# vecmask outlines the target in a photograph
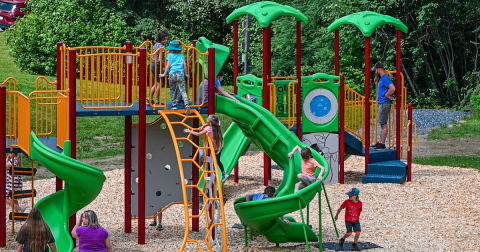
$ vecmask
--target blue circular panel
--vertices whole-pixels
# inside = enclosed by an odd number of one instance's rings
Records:
[[[327,116],[330,112],[332,108],[332,105],[330,99],[323,95],[320,95],[313,98],[310,104],[310,109],[313,115],[317,117],[323,117]]]

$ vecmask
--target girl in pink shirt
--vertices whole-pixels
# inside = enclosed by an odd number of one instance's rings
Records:
[[[225,172],[223,164],[220,160],[222,150],[224,145],[223,136],[220,125],[220,121],[218,117],[212,114],[207,118],[207,122],[203,127],[199,128],[200,132],[197,132],[186,128],[183,132],[192,134],[196,136],[201,136],[207,133],[211,137],[214,149],[216,153],[215,157],[220,170],[221,170],[223,176],[222,183],[224,183],[229,176]]]
[[[295,185],[295,193],[313,183],[317,180],[315,176],[315,172],[318,166],[321,170],[319,177],[319,179],[323,181],[323,175],[326,169],[318,163],[313,157],[310,148],[307,147],[302,149],[297,145],[288,155],[289,158],[292,158],[295,152],[298,151],[301,153],[302,161],[302,173],[298,175],[299,182]]]

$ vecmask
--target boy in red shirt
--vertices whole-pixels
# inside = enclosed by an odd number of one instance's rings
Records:
[[[344,208],[346,209],[345,216],[345,220],[347,232],[339,241],[339,245],[342,249],[346,238],[350,236],[353,230],[355,233],[354,242],[352,246],[352,250],[356,251],[360,251],[360,250],[357,244],[360,236],[361,230],[361,226],[359,220],[363,207],[363,203],[359,200],[359,196],[360,190],[357,188],[353,188],[345,194],[349,196],[349,199],[344,201],[336,213],[335,220],[337,220],[340,213]]]

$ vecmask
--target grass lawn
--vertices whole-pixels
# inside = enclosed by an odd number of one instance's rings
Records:
[[[450,155],[448,156],[440,156],[422,157],[418,157],[413,159],[413,163],[425,165],[440,166],[462,167],[463,168],[474,168],[480,171],[480,157],[476,156],[477,157],[467,156],[456,156]]]

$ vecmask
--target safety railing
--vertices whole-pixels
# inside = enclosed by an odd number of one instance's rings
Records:
[[[206,60],[198,60],[200,59],[208,57],[208,52],[202,54],[197,48],[193,47],[187,47],[186,55],[187,63],[187,71],[191,77],[187,81],[187,90],[192,90],[192,95],[188,94],[192,101],[192,107],[202,107],[206,105],[204,97],[200,97],[200,93],[204,96],[209,95],[206,94],[206,90],[205,79],[207,64]],[[192,89],[189,88],[192,87]]]
[[[296,100],[297,85],[298,81],[293,81],[288,84],[288,96],[287,94],[288,102],[287,100],[288,120],[287,124],[289,130],[293,128],[297,122],[296,118],[297,114],[296,108],[297,98]]]
[[[365,97],[351,88],[345,85],[345,129],[362,140],[362,144],[365,144],[363,134],[363,124],[365,116],[364,109]]]

